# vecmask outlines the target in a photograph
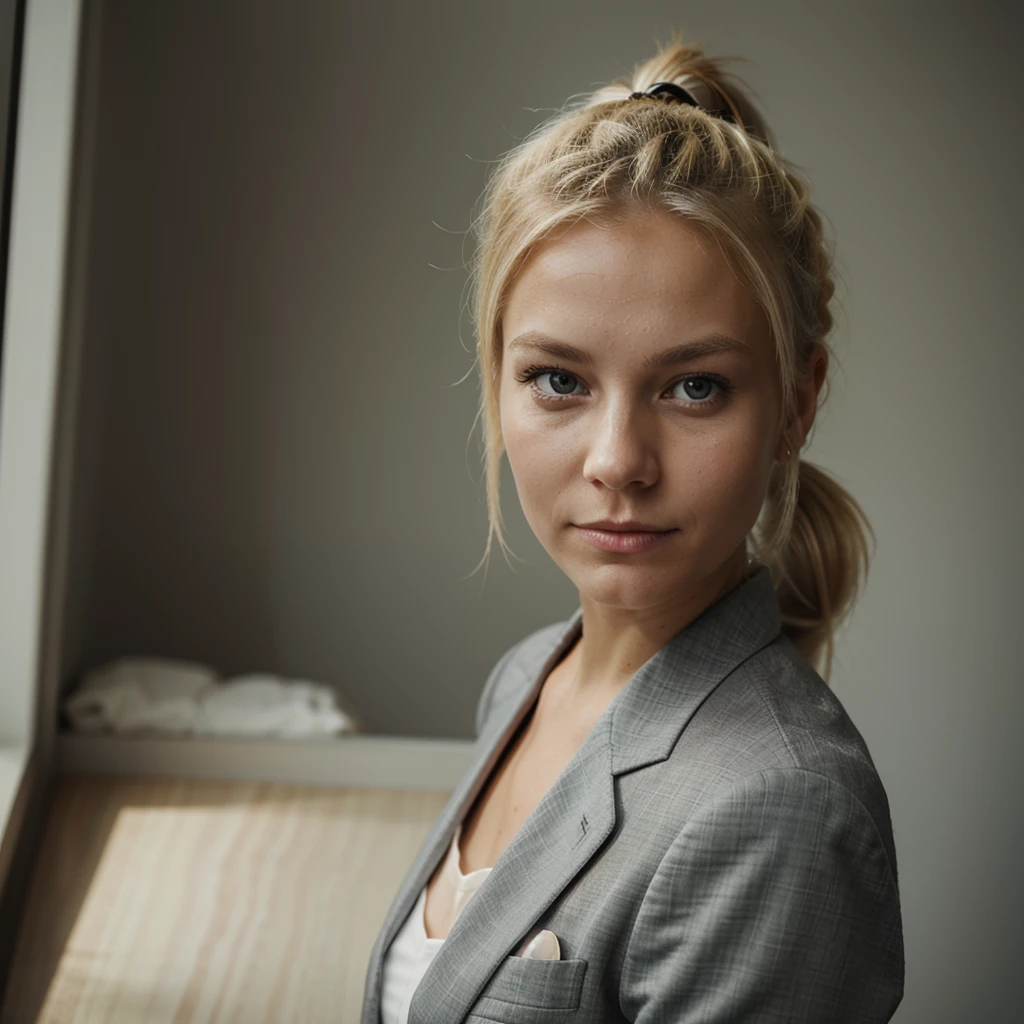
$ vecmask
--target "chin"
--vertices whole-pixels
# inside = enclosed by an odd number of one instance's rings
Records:
[[[594,602],[616,607],[647,608],[669,602],[692,582],[692,577],[681,570],[677,561],[667,566],[609,560],[602,563],[596,560],[586,563],[574,558],[571,563],[563,562],[559,566],[581,594]]]

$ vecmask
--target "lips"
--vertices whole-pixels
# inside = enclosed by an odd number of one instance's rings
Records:
[[[662,544],[670,543],[669,538],[678,529],[658,530],[623,530],[620,522],[615,530],[605,527],[583,526],[576,527],[578,535],[585,543],[604,551],[622,554],[636,554],[650,550]]]
[[[601,520],[588,523],[578,524],[581,528],[626,533],[648,532],[655,533],[668,532],[675,528],[667,528],[634,520],[615,521],[611,520]]]

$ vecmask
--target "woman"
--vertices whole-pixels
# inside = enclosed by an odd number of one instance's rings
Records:
[[[366,978],[362,1024],[452,1024],[456,1022],[880,1022],[889,1020],[903,996],[904,964],[896,859],[887,797],[864,740],[827,684],[834,632],[853,604],[867,566],[869,525],[846,490],[798,455],[813,425],[829,363],[830,256],[806,185],[777,150],[750,98],[717,62],[677,37],[635,72],[556,116],[507,155],[488,185],[475,276],[491,529],[500,539],[499,456],[506,451],[526,518],[542,544],[580,591],[574,616],[532,633],[504,653],[485,682],[477,712],[478,752],[403,882],[376,942]]]

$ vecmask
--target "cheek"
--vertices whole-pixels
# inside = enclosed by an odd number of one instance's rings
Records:
[[[513,396],[506,404],[504,394],[500,417],[503,443],[522,512],[535,535],[543,541],[547,540],[563,511],[570,513],[565,507],[565,497],[578,493],[573,481],[581,474],[580,454],[572,439],[573,431],[561,432],[553,428],[551,416],[536,408],[532,401],[525,401],[519,396]]]
[[[542,418],[523,410],[518,410],[513,406],[502,412],[502,435],[507,458],[524,505],[539,492],[544,493],[558,486],[557,482],[566,471],[567,452],[559,446],[549,423],[543,422]]]
[[[747,420],[734,423],[704,436],[698,443],[688,444],[681,449],[672,469],[673,477],[671,488],[689,510],[695,527],[702,533],[709,534],[716,532],[743,535],[753,526],[762,504],[771,470],[771,450],[762,424]]]

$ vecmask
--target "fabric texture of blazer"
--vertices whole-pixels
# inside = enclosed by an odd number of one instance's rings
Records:
[[[629,1021],[638,1024],[876,1024],[890,1020],[904,993],[904,953],[896,858],[888,799],[864,740],[835,694],[781,630],[780,608],[769,569],[763,565],[679,632],[628,680],[505,849],[438,949],[412,998],[408,1024],[600,1024]],[[537,630],[507,650],[491,671],[479,699],[473,760],[424,842],[396,895],[374,945],[366,974],[361,1024],[379,1024],[383,956],[449,845],[454,832],[537,697],[545,677],[580,636],[582,610],[569,619]],[[535,960],[512,955],[522,938],[542,926],[559,938],[561,960]]]

